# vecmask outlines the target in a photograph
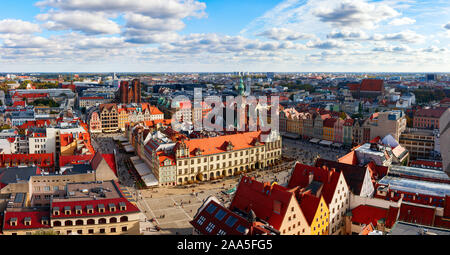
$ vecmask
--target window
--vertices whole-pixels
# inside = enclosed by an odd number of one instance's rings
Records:
[[[111,233],[115,233],[116,232],[116,228],[111,228],[110,231]]]
[[[197,221],[198,224],[201,225],[203,224],[206,219],[205,217],[201,216],[200,217]]]
[[[225,217],[226,213],[224,210],[220,209],[216,214],[215,217],[219,220],[221,220]]]
[[[123,226],[125,227],[122,227],[122,232],[126,232],[127,230],[127,226]]]
[[[101,233],[105,233],[105,229],[100,229],[99,232]]]
[[[206,210],[209,214],[212,214],[215,210],[217,208],[214,204],[210,204]]]
[[[235,229],[241,233],[245,234],[247,230],[244,226],[240,225]]]
[[[239,220],[233,216],[229,216],[225,223],[227,226],[231,227],[235,226],[233,225]]]
[[[94,234],[94,229],[89,229],[88,232],[90,234]]]
[[[83,234],[83,230],[77,230],[78,235],[79,234]]]
[[[217,234],[218,235],[226,235],[226,232],[221,229],[220,229]]]
[[[212,232],[212,231],[215,227],[216,226],[212,223],[209,223],[207,227],[206,226],[206,231],[210,233]]]

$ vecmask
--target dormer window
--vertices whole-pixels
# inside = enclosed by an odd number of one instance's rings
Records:
[[[94,211],[94,209],[92,205],[87,205],[86,208],[88,214],[92,214]]]
[[[25,217],[24,220],[24,225],[26,226],[30,226],[31,224],[31,218],[29,217]]]
[[[71,207],[69,206],[65,206],[64,209],[65,215],[70,215],[71,213]]]
[[[42,217],[41,220],[41,224],[44,225],[48,225],[49,223],[49,218],[47,217]]]
[[[75,210],[76,214],[82,214],[82,207],[80,206],[75,206]]]
[[[126,204],[124,202],[120,202],[119,204],[120,208],[121,211],[125,211],[126,209]]]
[[[116,207],[115,204],[109,204],[108,207],[109,207],[109,211],[111,212],[115,212],[116,211]]]
[[[99,204],[98,206],[98,210],[100,213],[104,213],[105,212],[105,208],[104,204]]]
[[[53,210],[53,215],[55,216],[59,216],[60,214],[60,208],[58,207],[54,207]]]
[[[10,225],[13,226],[17,226],[17,218],[11,218],[10,221]]]

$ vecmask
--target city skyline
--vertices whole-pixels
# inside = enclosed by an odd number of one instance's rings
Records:
[[[260,72],[446,72],[450,63],[450,21],[446,15],[450,10],[450,4],[445,1],[370,1],[358,0],[336,1],[323,0],[249,1],[204,1],[190,0],[142,1],[32,0],[14,1],[6,0],[0,15],[0,71],[5,72],[227,72],[238,70]]]

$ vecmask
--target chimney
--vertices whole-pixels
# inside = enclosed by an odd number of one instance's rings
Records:
[[[309,174],[309,180],[308,184],[311,184],[314,178],[314,173],[311,171]]]

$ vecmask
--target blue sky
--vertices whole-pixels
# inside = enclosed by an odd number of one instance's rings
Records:
[[[275,1],[237,0],[144,0],[3,0],[0,10],[0,72],[47,72],[58,71],[91,72],[130,72],[248,71],[293,71],[390,72],[442,72],[450,70],[450,4],[447,0],[422,1],[414,0],[281,0]]]

